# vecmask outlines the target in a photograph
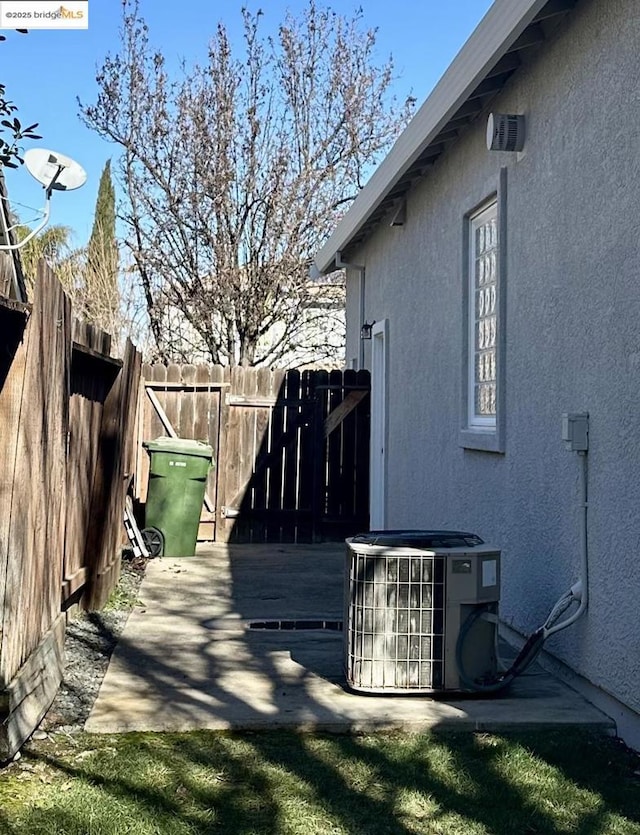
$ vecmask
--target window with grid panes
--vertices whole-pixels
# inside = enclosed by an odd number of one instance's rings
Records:
[[[498,294],[498,232],[497,201],[493,201],[470,218],[469,289],[468,297],[469,303],[468,420],[468,427],[480,430],[491,430],[496,428],[497,398]]]

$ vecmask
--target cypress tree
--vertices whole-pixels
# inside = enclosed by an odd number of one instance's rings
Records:
[[[88,319],[106,330],[113,331],[118,312],[119,300],[118,278],[119,270],[119,261],[116,232],[115,191],[111,175],[110,159],[105,165],[100,179],[93,226],[87,249],[86,302],[86,311]]]

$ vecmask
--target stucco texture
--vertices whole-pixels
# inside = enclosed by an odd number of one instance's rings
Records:
[[[389,322],[387,481],[387,527],[447,527],[471,530],[503,550],[502,618],[524,634],[539,626],[556,599],[577,580],[579,572],[579,459],[561,441],[561,414],[586,410],[590,413],[589,489],[590,602],[586,618],[548,642],[547,648],[581,675],[640,712],[640,643],[638,637],[640,578],[640,280],[638,265],[640,198],[640,8],[635,0],[582,1],[551,40],[536,50],[490,107],[493,111],[526,114],[526,149],[517,155],[486,151],[486,113],[475,121],[408,196],[406,224],[400,228],[383,224],[352,259],[366,265],[365,317]],[[505,445],[503,454],[465,449],[460,444],[463,379],[463,232],[465,216],[498,188],[501,168],[506,168],[506,253],[500,288],[506,293],[505,346]],[[358,356],[359,274],[353,270],[348,277],[348,356]]]

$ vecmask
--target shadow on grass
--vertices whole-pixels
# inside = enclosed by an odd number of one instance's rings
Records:
[[[103,835],[125,831],[133,833],[233,833],[237,835],[296,833],[353,833],[359,835],[426,833],[473,835],[477,833],[523,833],[592,835],[640,833],[640,785],[633,774],[638,758],[611,740],[582,733],[544,733],[510,736],[433,733],[420,735],[385,734],[357,736],[260,731],[241,734],[198,732],[187,734],[131,734],[120,737],[89,737],[97,752],[79,759],[77,750],[53,754],[45,747],[30,756],[56,770],[68,789],[55,794],[56,804],[44,803],[21,818],[19,828],[8,818],[3,833],[95,833]],[[131,828],[121,829],[123,820],[135,821]]]
[[[437,734],[414,736],[315,737],[294,738],[293,744],[306,751],[308,757],[295,758],[298,776],[307,781],[314,780],[321,786],[327,803],[349,832],[404,832],[439,831],[438,819],[445,830],[463,833],[475,831],[555,833],[565,830],[586,835],[605,832],[607,821],[613,814],[640,823],[639,783],[629,780],[633,755],[626,759],[611,741],[575,734],[542,734],[508,738],[489,735]],[[254,743],[264,759],[286,768],[293,764],[292,754],[275,739],[256,735]],[[358,790],[348,783],[349,763],[368,775],[368,781]],[[371,788],[380,796],[372,803]],[[605,764],[610,773],[603,774]]]
[[[17,835],[17,831],[11,824],[8,817],[5,812],[0,809],[0,831],[5,835]]]
[[[53,783],[43,785],[35,800],[6,818],[6,831],[14,835],[119,835],[232,833],[236,835],[392,834],[485,835],[489,833],[571,833],[575,835],[640,835],[640,784],[631,776],[638,763],[610,740],[568,731],[513,736],[434,733],[430,735],[349,735],[305,734],[272,730],[240,733],[204,732],[81,737],[76,747],[44,743],[28,755],[38,768],[52,769]],[[270,556],[268,579],[256,583],[256,562],[262,554],[236,553],[231,561],[229,588],[212,603],[212,590],[188,582],[189,572],[180,566],[182,593],[161,609],[172,630],[165,633],[149,630],[144,641],[130,631],[119,638],[118,669],[127,673],[130,690],[177,726],[215,718],[221,723],[285,724],[290,717],[289,689],[297,686],[306,697],[298,719],[309,726],[335,724],[340,717],[340,703],[317,697],[317,677],[335,681],[342,655],[339,640],[330,652],[320,651],[318,638],[304,640],[283,632],[266,636],[238,628],[239,620],[272,611],[307,611],[319,601],[308,589],[323,589],[322,602],[329,614],[339,613],[342,600],[341,552],[306,564],[296,555],[278,551]],[[96,634],[81,637],[91,649],[112,648],[115,637],[101,616],[90,618]],[[128,722],[139,704],[132,698],[112,702],[110,720]],[[255,672],[254,678],[237,677],[239,669]]]
[[[81,737],[77,747],[44,743],[27,755],[54,774],[53,784],[43,786],[34,805],[0,821],[0,830],[16,835],[119,835],[232,833],[236,835],[392,834],[429,833],[448,835],[515,834],[640,835],[640,782],[632,776],[638,761],[610,739],[565,731],[507,736],[464,733],[337,735],[258,730],[244,733],[205,732]],[[265,636],[232,627],[239,617],[255,616],[256,606],[304,610],[303,585],[320,588],[332,614],[341,603],[341,579],[336,568],[341,553],[325,564],[302,565],[297,557],[278,552],[271,556],[270,581],[256,589],[254,555],[237,555],[232,562],[229,598],[220,613],[236,615],[221,630],[211,618],[210,591],[190,586],[162,613],[175,628],[174,639],[140,641],[136,635],[120,636],[118,661],[142,699],[151,691],[156,707],[178,725],[214,713],[222,722],[285,723],[290,706],[285,696],[293,682],[307,694],[302,715],[310,725],[336,722],[340,707],[331,700],[318,700],[313,685],[319,676],[331,680],[339,668],[340,644],[329,653],[319,652],[316,638],[302,643],[283,632]],[[82,637],[92,649],[114,646],[115,637],[100,615],[91,618],[96,635]],[[112,706],[115,718],[126,720],[137,705],[132,699]],[[190,665],[184,662],[179,635],[192,635]],[[245,683],[257,681],[272,712],[267,715],[258,693]],[[239,667],[254,670],[256,679],[234,677]],[[187,598],[195,611],[184,613]],[[298,664],[280,663],[290,657]]]

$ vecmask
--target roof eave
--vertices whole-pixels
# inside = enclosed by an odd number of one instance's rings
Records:
[[[357,197],[334,231],[315,257],[315,263],[321,275],[331,272],[336,268],[336,254],[345,250],[394,186],[456,113],[499,60],[505,55],[549,0],[496,0],[430,94]]]

